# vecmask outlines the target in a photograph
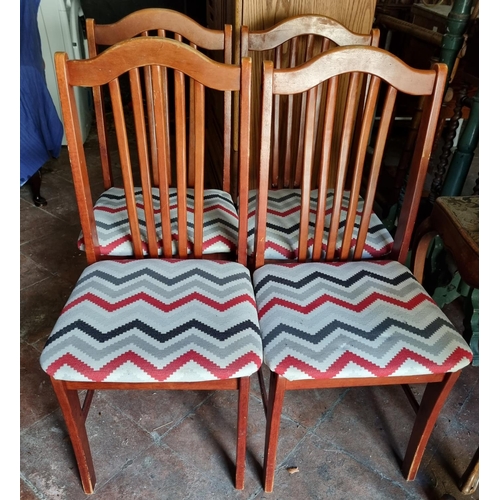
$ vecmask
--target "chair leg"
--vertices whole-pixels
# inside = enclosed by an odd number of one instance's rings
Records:
[[[268,399],[266,389],[265,382],[262,370],[262,368],[260,368],[258,372],[258,377],[260,389],[264,411],[264,412],[267,417],[267,413]]]
[[[415,479],[422,458],[428,441],[437,419],[450,391],[458,378],[461,372],[446,373],[444,380],[441,382],[427,384],[419,408],[413,428],[402,466],[402,472],[407,481],[411,481]]]
[[[72,444],[78,467],[84,492],[91,495],[94,491],[96,480],[94,468],[87,434],[85,426],[86,413],[82,409],[77,390],[72,390],[68,389],[63,381],[56,380],[52,378],[51,380],[54,390],[59,402]]]
[[[277,449],[282,408],[283,404],[286,387],[286,379],[271,371],[270,378],[268,404],[266,422],[266,432],[264,462],[264,492],[272,492],[274,485],[274,476],[276,465]]]
[[[236,473],[235,488],[242,491],[244,488],[244,483],[246,460],[247,423],[248,419],[249,396],[250,392],[250,378],[248,377],[239,378],[238,414],[237,431]]]

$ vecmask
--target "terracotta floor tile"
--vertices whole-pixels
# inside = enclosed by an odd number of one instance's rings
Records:
[[[20,385],[21,389],[20,396],[20,429],[24,430],[42,418],[58,409],[59,407],[58,403],[48,376],[42,369],[39,363],[40,351],[22,341],[20,351],[21,359],[20,372]]]
[[[21,290],[32,285],[36,285],[49,278],[53,275],[45,269],[41,267],[32,259],[20,253],[20,288]]]

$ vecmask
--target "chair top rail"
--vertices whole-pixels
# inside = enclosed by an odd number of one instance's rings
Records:
[[[249,50],[257,50],[257,51],[273,49],[296,36],[303,35],[316,35],[328,38],[339,45],[368,45],[372,44],[372,40],[378,30],[374,30],[369,34],[354,33],[344,26],[335,20],[326,16],[307,14],[292,17],[284,20],[269,29],[252,31],[248,33],[248,39]]]
[[[436,63],[431,70],[423,70],[412,68],[395,56],[379,48],[370,46],[348,46],[333,48],[326,52],[319,54],[306,63],[297,68],[275,69],[273,80],[273,94],[295,94],[304,92],[332,77],[348,73],[357,72],[368,73],[379,77],[399,91],[412,95],[431,95],[434,90],[436,74],[442,66],[447,67],[442,63]]]
[[[109,24],[94,24],[95,35],[96,43],[100,45],[113,45],[124,39],[131,38],[143,32],[153,30],[161,29],[181,34],[195,44],[209,50],[224,50],[224,30],[217,30],[206,28],[184,14],[175,10],[160,8],[146,8],[131,13],[115,23]]]
[[[239,90],[240,86],[240,66],[216,62],[195,49],[178,41],[159,37],[142,37],[122,41],[105,50],[94,58],[83,60],[67,60],[67,54],[63,52],[57,52],[55,56],[57,65],[62,58],[62,64],[66,64],[68,75],[68,83],[73,86],[80,86],[89,87],[105,85],[133,68],[155,65],[166,66],[180,71],[206,86],[216,90],[226,91]]]

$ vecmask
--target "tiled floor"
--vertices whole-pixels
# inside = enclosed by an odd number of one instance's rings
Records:
[[[290,392],[286,397],[278,457],[278,468],[274,494],[264,494],[261,485],[264,436],[264,416],[256,378],[250,403],[246,484],[243,492],[233,490],[233,468],[235,449],[236,398],[234,393],[185,392],[97,393],[87,421],[97,474],[95,500],[244,498],[307,499],[422,499],[437,500],[447,493],[458,499],[478,499],[480,490],[470,496],[460,495],[457,484],[479,443],[478,406],[479,369],[471,366],[465,369],[443,410],[431,438],[416,480],[408,483],[402,477],[399,466],[409,434],[413,413],[400,387],[305,391]],[[47,376],[42,372],[38,361],[44,342],[85,263],[85,258],[76,248],[79,226],[67,154],[64,148],[61,157],[45,166],[41,192],[49,204],[40,208],[33,206],[28,188],[21,188],[20,207],[21,233],[21,342],[20,490],[22,500],[42,499],[75,500],[85,498],[63,420]],[[460,309],[450,307],[446,310],[460,328]],[[298,473],[289,474],[288,467],[298,467]]]

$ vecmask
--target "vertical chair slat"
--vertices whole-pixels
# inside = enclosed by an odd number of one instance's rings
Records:
[[[255,218],[255,244],[254,242],[255,267],[258,268],[264,264],[266,224],[267,214],[269,175],[270,148],[271,142],[271,121],[273,98],[273,84],[272,80],[273,68],[273,62],[264,60],[263,71],[261,126],[260,164],[258,183],[257,204]],[[265,235],[261,239],[256,236],[261,234]],[[279,140],[275,136],[274,141]]]
[[[287,99],[287,116],[285,126],[285,146],[284,175],[284,187],[286,188],[290,187],[291,176],[292,132],[294,120],[293,120],[294,96],[290,94]],[[288,67],[292,68],[296,66],[297,54],[298,37],[294,37],[290,42],[290,50]]]
[[[158,187],[158,161],[156,144],[154,109],[152,90],[152,85],[151,66],[145,66],[144,71],[146,102],[148,119],[148,123],[150,143],[150,149],[153,178],[153,184]],[[140,34],[145,37],[149,36],[149,31],[145,31]]]
[[[195,171],[194,230],[194,258],[201,258],[202,254],[203,232],[204,184],[204,164],[205,142],[205,89],[203,85],[196,81],[194,83],[194,106],[195,128],[195,159],[194,163]]]
[[[311,181],[314,153],[314,128],[316,109],[316,98],[318,89],[317,86],[306,92],[305,128],[303,158],[303,162],[301,168],[303,174],[301,186],[302,196],[300,221],[299,236],[298,258],[299,262],[305,261],[307,257],[307,250],[309,235],[310,205],[311,191]]]
[[[114,185],[112,171],[110,163],[110,159],[108,153],[108,138],[106,126],[106,121],[104,109],[102,87],[96,86],[92,88],[94,103],[94,108],[100,155],[103,178],[104,189],[108,189]],[[87,19],[86,23],[88,38],[88,43],[89,57],[95,57],[97,54],[97,45],[95,39],[95,19]]]
[[[321,256],[322,251],[324,227],[325,223],[326,199],[328,180],[328,175],[330,168],[330,163],[335,116],[338,88],[338,77],[334,77],[328,80],[323,132],[323,137],[321,145],[321,153],[319,170],[318,175],[318,195],[315,231],[313,249],[313,260],[318,260]],[[318,107],[316,108],[316,124],[317,120]]]
[[[273,144],[272,169],[272,188],[283,188],[283,182],[279,183],[280,175],[279,155],[280,145],[280,95],[274,95],[273,124],[273,129],[272,131],[274,139]],[[275,68],[280,68],[282,61],[282,47],[279,47],[274,50],[275,60]]]
[[[164,88],[166,83],[164,76],[163,68],[156,65],[152,67],[153,92],[155,96],[154,105],[154,111],[156,118],[155,125],[157,138],[159,174],[159,186],[161,209],[161,219],[163,256],[168,258],[172,257],[171,214],[169,192],[169,178],[167,169],[169,152],[167,150],[167,143],[166,139],[167,131],[166,121],[168,102]]]
[[[380,120],[378,132],[373,154],[368,183],[358,236],[354,252],[354,259],[360,259],[361,257],[368,230],[375,195],[376,187],[381,165],[389,128],[392,120],[397,91],[394,87],[390,86],[387,91],[385,100]],[[379,80],[374,76],[370,85],[370,90],[372,89],[374,80]],[[371,105],[369,96],[367,103],[367,107]]]
[[[363,170],[375,112],[380,84],[380,78],[373,77],[370,83],[366,103],[363,105],[364,111],[360,120],[361,128],[354,161],[352,165],[352,179],[349,204],[344,229],[344,234],[340,254],[340,260],[346,260],[350,252],[351,244],[351,240],[353,233],[357,209]],[[367,216],[368,223],[371,213],[364,211],[363,216]],[[361,246],[364,247],[364,240]]]
[[[295,176],[294,178],[293,187],[299,187],[300,185],[302,175],[302,167],[304,151],[304,133],[306,110],[307,93],[305,93],[300,96],[300,108],[298,126],[299,124],[298,137],[298,143],[295,167]],[[307,38],[304,61],[307,62],[312,56],[314,44],[314,35],[308,35]]]
[[[318,93],[316,103],[316,117],[314,129],[314,134],[315,140],[319,142],[322,139],[318,135],[318,131],[321,115],[321,105],[323,98],[323,82],[318,87]],[[326,51],[331,47],[331,42],[328,38],[324,38],[321,45],[321,53]],[[322,112],[326,112],[326,108],[325,110]]]
[[[239,186],[240,202],[238,206],[239,228],[238,230],[240,235],[245,235],[245,237],[238,237],[237,259],[240,264],[247,265],[247,240],[246,236],[248,232],[248,211],[250,160],[250,139],[251,117],[251,74],[252,62],[249,56],[241,59],[240,96],[240,122],[239,133],[240,137],[239,141],[241,145],[239,152]]]
[[[147,239],[148,253],[151,257],[158,257],[158,249],[154,216],[154,209],[153,205],[150,167],[148,153],[148,145],[142,95],[139,69],[135,68],[129,71],[130,78],[132,101],[137,143],[138,156],[143,197]],[[153,85],[150,85],[151,90]]]
[[[134,186],[126,126],[124,115],[123,105],[118,78],[110,81],[109,85],[114,118],[117,137],[118,148],[127,207],[128,219],[132,241],[133,250],[135,258],[143,258],[142,244],[139,225],[135,195]]]
[[[178,225],[178,254],[181,259],[187,257],[187,211],[186,178],[187,174],[186,165],[186,126],[185,83],[185,75],[179,71],[174,70],[175,102],[175,123],[176,145],[176,163],[177,185],[177,203]]]
[[[349,154],[352,138],[355,120],[356,102],[355,98],[359,83],[360,75],[357,71],[349,76],[349,85],[346,104],[342,126],[342,132],[340,140],[340,146],[339,157],[337,165],[336,180],[335,185],[330,227],[326,256],[326,260],[332,260],[334,257],[340,219],[344,187],[349,158]]]
[[[222,189],[226,192],[231,192],[231,178],[233,178],[237,181],[238,172],[236,168],[232,169],[231,157],[232,159],[231,150],[232,150],[231,145],[233,140],[232,115],[232,95],[230,91],[225,91],[223,99],[224,100],[223,121],[224,122],[223,129],[223,172]]]
[[[195,177],[195,164],[194,166],[195,158],[195,147],[194,116],[194,80],[188,77],[189,83],[189,137],[188,142],[189,146],[188,159],[188,170],[187,187],[194,187]],[[190,46],[197,50],[197,47],[194,43],[190,43]],[[182,41],[182,37],[179,36],[179,41]],[[176,37],[177,40],[177,34]]]
[[[232,192],[232,178],[235,186],[237,185],[238,172],[237,165],[232,165],[232,152],[233,148],[232,144],[237,142],[238,120],[238,97],[236,92],[233,97],[231,91],[224,91],[224,108],[223,119],[224,123],[223,152],[223,174],[222,189],[227,192],[230,192],[236,199],[236,195]],[[232,26],[227,23],[224,27],[224,64],[232,64]]]

